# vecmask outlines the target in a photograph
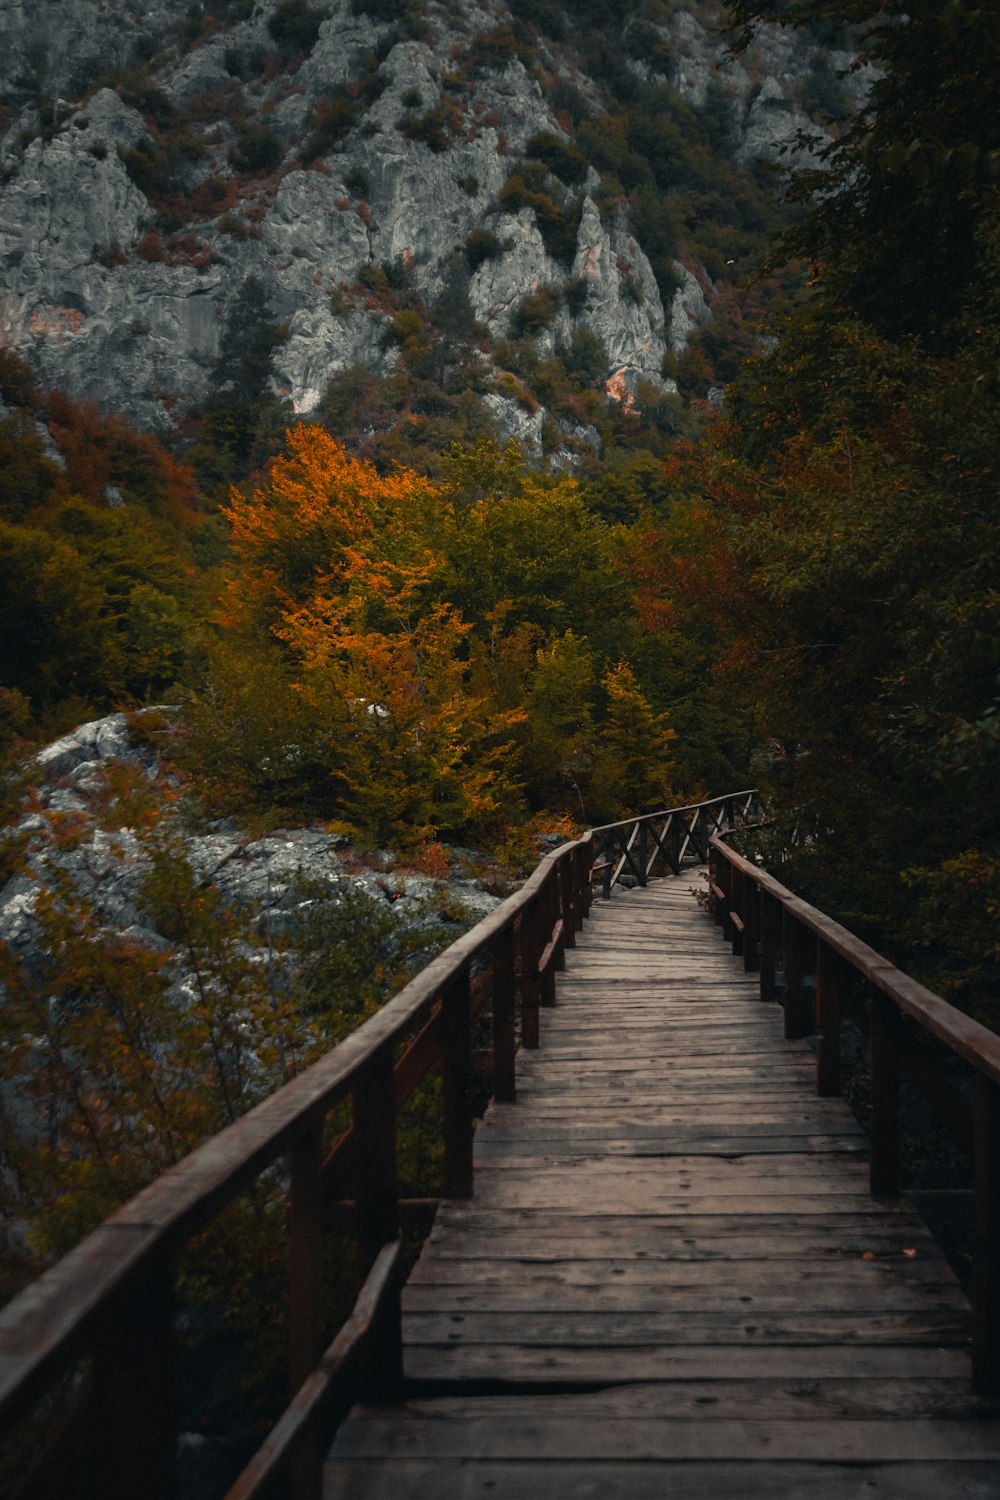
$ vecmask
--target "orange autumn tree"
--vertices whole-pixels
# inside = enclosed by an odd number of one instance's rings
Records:
[[[354,836],[406,845],[458,832],[483,837],[499,831],[520,803],[511,730],[523,715],[516,709],[500,709],[470,678],[467,638],[471,627],[442,593],[443,557],[435,544],[446,504],[431,484],[408,470],[382,477],[371,464],[354,459],[323,429],[303,425],[288,434],[288,455],[275,462],[268,485],[245,497],[234,491],[228,511],[237,566],[228,586],[230,623],[282,643],[298,702],[326,745],[334,819]]]

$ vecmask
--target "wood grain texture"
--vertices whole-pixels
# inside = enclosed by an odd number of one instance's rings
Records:
[[[806,1041],[786,1039],[782,1010],[767,1003],[692,896],[699,877],[686,873],[595,904],[558,978],[555,1007],[541,1014],[540,1049],[518,1054],[517,1103],[492,1104],[476,1134],[473,1201],[444,1203],[403,1296],[407,1401],[398,1407],[354,1410],[326,1465],[326,1500],[460,1500],[654,1499],[813,1500],[993,1500],[1000,1491],[1000,1412],[973,1396],[969,1382],[970,1309],[942,1253],[905,1200],[878,1202],[868,1194],[867,1141],[843,1100],[815,1096],[815,1056]]]

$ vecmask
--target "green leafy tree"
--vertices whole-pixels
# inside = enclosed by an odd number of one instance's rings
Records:
[[[637,810],[651,811],[670,805],[673,768],[669,747],[675,736],[664,715],[653,710],[629,664],[621,661],[605,673],[602,684],[607,704],[596,740],[594,763],[590,778],[590,817],[595,820],[609,821]]]
[[[1000,175],[1000,18],[995,6],[935,0],[886,0],[877,7],[865,0],[734,0],[728,7],[747,40],[761,20],[804,25],[821,20],[861,28],[862,57],[879,69],[866,104],[821,152],[821,167],[795,176],[790,195],[807,206],[801,223],[785,240],[786,249],[807,257],[820,302],[834,310],[854,314],[890,336],[913,334],[936,346],[944,342],[979,273],[978,231],[993,202]]]

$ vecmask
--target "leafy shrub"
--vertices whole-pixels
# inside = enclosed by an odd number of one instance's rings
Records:
[[[527,162],[509,177],[498,194],[498,204],[508,212],[516,212],[525,207],[532,209],[546,249],[556,259],[566,264],[571,263],[575,255],[578,231],[583,209],[583,196],[576,198],[564,207],[547,191],[548,175],[544,166],[539,162]]]
[[[404,114],[399,123],[399,128],[407,139],[423,143],[436,153],[446,150],[450,143],[450,127],[454,119],[454,112],[445,105],[440,104],[417,116],[411,113]]]
[[[124,102],[155,124],[161,130],[169,127],[176,117],[177,111],[167,95],[159,88],[151,83],[147,76],[142,72],[128,76],[119,86],[118,90]]]
[[[583,311],[586,305],[588,290],[588,282],[586,277],[580,276],[569,282],[564,290],[565,301],[571,316],[578,317]]]
[[[129,176],[138,188],[148,197],[156,188],[160,181],[163,164],[163,157],[156,145],[146,136],[133,148],[118,148],[119,155]]]
[[[565,183],[574,185],[582,182],[588,172],[588,161],[577,146],[548,131],[535,134],[527,144],[526,155],[544,164],[548,170]]]
[[[242,47],[227,47],[224,54],[224,62],[227,72],[233,77],[245,82],[260,76],[265,69],[267,58],[264,48],[258,44]]]
[[[551,326],[558,314],[560,302],[560,291],[557,286],[547,285],[529,293],[523,298],[514,315],[513,326],[517,334],[536,334]]]
[[[0,395],[7,402],[16,406],[33,404],[37,395],[37,384],[35,376],[27,364],[7,348],[0,346]]]
[[[585,199],[581,196],[574,199],[554,215],[544,214],[536,215],[540,232],[547,251],[556,260],[567,266],[572,264],[577,250],[578,236]]]
[[[566,35],[567,7],[559,0],[510,0],[509,7],[511,14],[554,39],[561,40]]]
[[[424,318],[415,309],[401,309],[389,322],[383,331],[382,342],[389,344],[404,344],[408,339],[418,338],[424,331],[426,326]]]
[[[657,27],[638,18],[629,24],[624,35],[625,50],[630,57],[646,63],[653,71],[662,75],[668,75],[672,69],[673,57],[671,47]]]
[[[313,11],[305,0],[283,0],[268,21],[267,28],[283,56],[290,57],[303,52],[310,52],[315,45],[324,13]]]
[[[594,113],[594,107],[582,92],[570,80],[559,78],[552,86],[547,97],[554,110],[568,114],[575,126]]]
[[[357,109],[355,102],[344,89],[340,89],[329,97],[320,101],[314,106],[310,117],[312,128],[301,149],[301,159],[307,163],[326,153],[347,136],[355,121]]]
[[[235,164],[240,171],[252,174],[268,174],[279,166],[284,154],[282,142],[274,131],[267,127],[244,125],[237,130],[237,146],[234,156]]]
[[[559,354],[568,372],[586,381],[600,381],[608,370],[608,355],[601,339],[587,327],[573,329],[568,346],[560,346]]]
[[[6,520],[20,521],[27,514],[44,503],[52,491],[57,475],[57,468],[46,456],[41,437],[35,428],[35,419],[33,411],[20,409],[0,419],[0,515]],[[4,396],[8,394],[5,381]]]
[[[164,262],[166,258],[166,249],[160,232],[154,228],[144,234],[138,241],[135,248],[137,256],[142,260],[152,263]]]
[[[217,230],[239,240],[245,240],[255,236],[254,228],[242,215],[232,212],[227,212],[220,216],[216,223]]]
[[[425,33],[426,25],[423,0],[351,0],[351,13],[357,16],[366,16],[377,23],[392,23],[397,33],[392,42],[401,39],[402,34],[419,38]],[[391,42],[386,51],[391,50]]]
[[[465,247],[465,258],[470,270],[474,272],[487,260],[501,257],[504,247],[498,236],[490,229],[477,225],[469,232]]]
[[[477,33],[462,59],[465,69],[474,76],[480,76],[485,72],[502,70],[517,59],[529,64],[533,59],[532,52],[517,36],[510,26],[501,24],[488,31]]]

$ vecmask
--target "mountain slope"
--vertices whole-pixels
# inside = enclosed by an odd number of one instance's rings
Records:
[[[0,223],[0,340],[27,360],[42,380],[151,424],[178,423],[186,411],[246,387],[267,388],[300,414],[317,410],[332,378],[360,368],[383,378],[401,371],[487,398],[480,417],[519,437],[531,451],[585,448],[596,440],[585,409],[556,403],[557,426],[545,428],[546,392],[533,389],[536,364],[558,355],[564,368],[582,365],[580,384],[622,401],[675,391],[676,360],[762,242],[769,199],[750,163],[761,152],[773,156],[807,120],[799,105],[832,66],[829,53],[796,49],[773,27],[753,56],[735,64],[707,26],[719,7],[647,4],[648,19],[560,20],[556,41],[491,0],[387,6],[380,0],[352,0],[313,9],[301,0],[235,0],[212,10],[160,1],[147,9],[87,0],[72,8],[7,6],[6,109]]]

